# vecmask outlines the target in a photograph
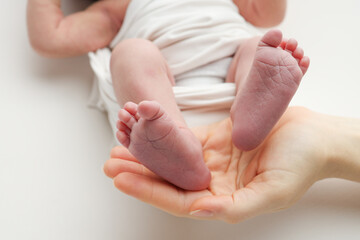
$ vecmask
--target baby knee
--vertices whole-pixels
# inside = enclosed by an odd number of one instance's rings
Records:
[[[111,60],[113,61],[117,61],[119,59],[124,59],[129,60],[130,57],[132,59],[137,58],[142,59],[146,58],[147,55],[153,56],[159,53],[159,49],[152,42],[145,39],[126,39],[117,44],[115,48],[114,48],[112,52],[112,56]]]
[[[167,69],[166,62],[160,51],[157,46],[153,43],[147,40],[143,39],[128,39],[121,42],[113,49],[110,62],[110,69],[113,75],[120,71],[127,71],[135,67],[138,68],[141,66],[150,66],[154,67],[159,66],[164,67],[164,69]]]

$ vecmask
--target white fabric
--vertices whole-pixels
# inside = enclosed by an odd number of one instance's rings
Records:
[[[167,61],[171,71],[175,78],[176,85],[173,89],[177,103],[190,127],[200,125],[207,124],[221,120],[229,115],[229,110],[235,95],[235,83],[224,83],[228,68],[235,52],[241,41],[259,34],[257,30],[249,25],[239,14],[237,8],[231,0],[184,0],[180,1],[168,0],[131,0],[121,29],[110,45],[110,48],[101,49],[93,53],[89,53],[90,63],[95,73],[96,77],[90,102],[91,105],[108,112],[109,120],[115,134],[116,130],[117,113],[120,108],[117,102],[112,85],[110,70],[111,49],[123,40],[131,38],[141,38],[150,40],[159,48]]]
[[[113,49],[121,40],[132,38],[141,38],[150,40],[159,48],[167,61],[173,74],[177,75],[191,70],[209,63],[215,61],[232,56],[236,50],[241,40],[252,37],[259,32],[245,21],[238,12],[237,7],[233,4],[232,0],[183,0],[179,1],[169,0],[132,0],[129,5],[126,16],[120,31],[109,46]]]

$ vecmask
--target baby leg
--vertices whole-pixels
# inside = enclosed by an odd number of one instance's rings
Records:
[[[283,41],[281,32],[277,30],[270,30],[261,38],[252,39],[247,42],[239,49],[229,70],[229,79],[233,78],[236,82],[237,86],[237,93],[234,104],[231,109],[231,116],[233,123],[233,129],[232,136],[234,145],[243,150],[251,150],[257,147],[266,137],[286,109],[297,89],[303,76],[307,70],[309,63],[309,58],[304,56],[303,50],[297,47],[296,40]]]
[[[157,47],[149,41],[140,39],[130,39],[119,43],[113,51],[111,62],[111,71],[115,93],[120,105],[125,107],[119,111],[118,131],[117,136],[119,141],[145,166],[164,179],[182,188],[189,190],[200,190],[208,187],[211,176],[203,160],[202,147],[199,141],[187,126],[176,103],[172,89],[174,79],[165,60]]]

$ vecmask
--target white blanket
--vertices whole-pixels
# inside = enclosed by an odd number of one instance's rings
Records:
[[[235,52],[241,41],[259,34],[257,30],[247,23],[239,14],[237,8],[231,0],[184,0],[180,1],[166,0],[132,0],[129,6],[121,29],[108,48],[102,49],[89,54],[90,62],[96,76],[93,89],[93,93],[90,101],[91,105],[108,112],[109,120],[115,134],[116,130],[117,113],[120,108],[116,100],[111,80],[110,65],[111,49],[124,39],[135,38],[141,38],[150,40],[158,47],[168,63],[171,71],[175,78],[176,84],[173,89],[177,103],[190,127],[216,122],[228,116],[231,105],[235,95],[235,83],[224,83],[229,65]]]

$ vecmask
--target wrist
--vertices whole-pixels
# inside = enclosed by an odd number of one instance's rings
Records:
[[[331,116],[321,115],[323,134],[327,135],[325,163],[324,168],[324,178],[340,178],[355,181],[360,181],[360,120],[354,119]]]

